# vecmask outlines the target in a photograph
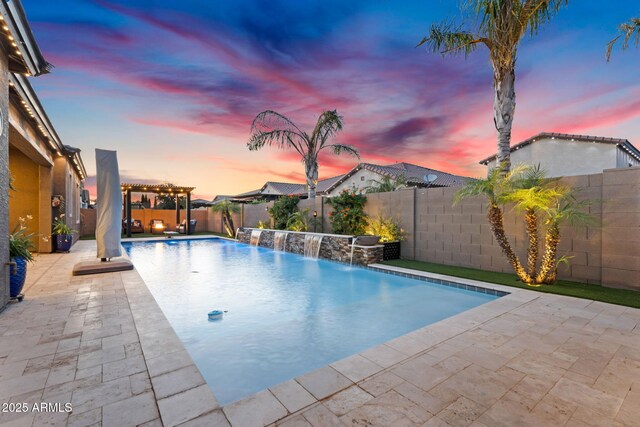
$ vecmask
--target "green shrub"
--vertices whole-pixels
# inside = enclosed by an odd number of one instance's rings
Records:
[[[276,200],[273,205],[268,211],[269,215],[272,217],[275,229],[283,230],[287,228],[287,223],[291,215],[297,211],[297,205],[299,200],[299,196],[284,196]]]
[[[333,207],[333,211],[329,215],[332,226],[333,232],[338,234],[355,235],[362,235],[367,225],[367,220],[363,209],[367,200],[366,196],[362,194],[358,194],[345,188],[338,196],[328,199],[328,203]]]
[[[368,224],[365,228],[365,234],[370,235],[375,235],[380,236],[380,242],[402,241],[405,237],[405,232],[393,218],[389,217],[383,217],[380,213],[377,216],[368,218]]]
[[[308,214],[309,210],[308,208],[302,211],[297,211],[291,214],[287,222],[287,230],[294,231],[300,231],[298,232],[308,231],[309,227],[309,223]]]

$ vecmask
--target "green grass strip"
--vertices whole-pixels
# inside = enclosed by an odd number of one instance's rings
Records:
[[[381,262],[384,264],[404,268],[487,282],[502,285],[546,293],[576,297],[631,307],[640,308],[640,292],[631,290],[611,288],[593,284],[588,284],[570,281],[558,280],[555,284],[536,287],[528,286],[517,280],[516,274],[485,271],[476,269],[409,260],[393,260]]]

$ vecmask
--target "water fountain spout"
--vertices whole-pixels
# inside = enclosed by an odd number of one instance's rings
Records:
[[[250,244],[252,246],[258,246],[262,232],[262,230],[253,230],[251,231]]]
[[[320,248],[321,246],[322,240],[324,236],[320,235],[306,234],[304,242],[304,256],[316,259],[319,257]]]
[[[290,233],[288,233],[284,231],[278,231],[274,232],[274,250],[281,251],[286,251],[286,241],[289,234]]]
[[[355,246],[358,236],[355,236],[353,239],[351,246],[350,263],[351,266],[353,263],[353,257],[355,249]]]

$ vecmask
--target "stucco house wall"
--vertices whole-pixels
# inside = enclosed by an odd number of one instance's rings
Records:
[[[9,232],[9,171],[8,167],[9,155],[8,127],[9,129],[8,118],[9,114],[8,109],[8,60],[6,51],[0,48],[0,127],[1,131],[0,136],[0,239],[0,310],[6,305],[9,299],[9,271],[7,264],[9,261],[9,242],[8,238]]]
[[[619,167],[617,158],[619,149],[615,144],[592,142],[558,140],[545,137],[511,152],[511,165],[521,164],[534,165],[540,164],[549,177],[554,177],[584,175],[600,173],[604,170]],[[488,162],[488,170],[496,167],[496,160]]]
[[[327,195],[331,196],[337,195],[345,189],[351,190],[354,186],[357,190],[365,191],[363,189],[373,184],[371,180],[380,180],[383,178],[380,174],[370,171],[366,169],[361,169],[356,172],[350,177],[330,191]]]

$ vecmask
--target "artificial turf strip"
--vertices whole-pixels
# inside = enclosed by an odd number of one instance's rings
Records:
[[[598,285],[561,280],[552,285],[544,285],[537,287],[528,286],[517,280],[516,274],[493,272],[482,270],[417,261],[405,260],[382,261],[382,264],[452,276],[509,286],[541,292],[576,297],[631,307],[640,308],[640,292],[631,290],[611,288]]]
[[[131,238],[139,238],[162,237],[167,237],[163,234],[154,233],[156,234],[147,233],[133,233]],[[206,235],[215,236],[228,237],[227,234],[218,233],[212,232],[195,232],[189,236],[208,236]],[[95,235],[87,235],[85,236],[81,236],[78,240],[95,240]],[[184,234],[179,234],[174,236],[176,237],[180,236],[184,237]],[[126,238],[126,236],[122,236],[122,238]]]

